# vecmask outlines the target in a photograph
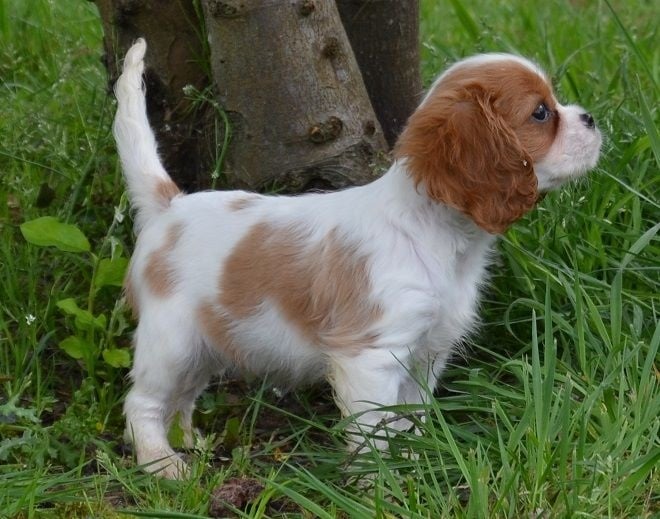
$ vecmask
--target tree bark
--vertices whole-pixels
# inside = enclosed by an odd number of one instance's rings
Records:
[[[336,0],[340,15],[359,65],[371,101],[389,145],[393,146],[407,119],[417,106],[421,98],[422,89],[420,69],[419,40],[419,0]]]
[[[261,0],[202,0],[211,49],[211,68],[218,93],[218,100],[230,121],[232,134],[224,172],[230,185],[253,189],[275,188],[290,191],[301,191],[312,188],[338,188],[367,182],[376,177],[372,165],[377,154],[386,150],[383,134],[370,102],[357,64],[334,2],[315,0],[265,2]]]
[[[109,85],[113,85],[120,71],[120,63],[126,51],[139,36],[147,39],[148,53],[145,74],[148,114],[158,140],[162,159],[167,169],[180,186],[187,190],[196,190],[210,185],[210,174],[214,154],[213,129],[215,115],[207,103],[195,102],[184,93],[184,86],[191,85],[200,92],[208,88],[211,83],[206,65],[208,52],[205,44],[204,24],[195,8],[195,2],[187,0],[95,0],[103,22],[105,55],[104,60],[109,76]]]
[[[101,14],[104,30],[105,61],[111,86],[117,78],[121,57],[137,37],[145,37],[149,47],[145,77],[149,117],[156,134],[165,166],[178,184],[188,191],[211,187],[211,172],[219,166],[218,156],[224,156],[222,188],[275,189],[292,192],[316,188],[335,188],[368,182],[374,177],[373,164],[387,150],[380,121],[391,145],[417,100],[416,95],[420,90],[417,39],[418,0],[261,0],[94,0]],[[232,134],[228,150],[223,149],[224,116],[228,117]],[[192,98],[183,91],[187,84],[205,95]]]

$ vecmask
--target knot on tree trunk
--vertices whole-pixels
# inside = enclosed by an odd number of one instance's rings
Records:
[[[303,0],[300,2],[299,11],[300,15],[305,17],[310,15],[315,9],[316,8],[314,3],[313,0]]]
[[[209,13],[215,18],[234,18],[241,15],[244,7],[243,3],[218,0],[209,0],[208,5]]]
[[[335,116],[331,116],[325,121],[317,124],[311,127],[308,133],[310,141],[316,144],[320,144],[337,139],[342,131],[343,125],[342,120]]]

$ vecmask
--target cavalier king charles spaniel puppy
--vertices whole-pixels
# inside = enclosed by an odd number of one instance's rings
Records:
[[[126,280],[126,297],[138,317],[131,388],[125,400],[126,436],[133,443],[139,465],[169,478],[184,477],[187,467],[167,441],[168,426],[178,417],[186,446],[194,444],[192,418],[195,401],[213,376],[229,372],[247,373],[289,387],[326,378],[332,386],[342,416],[356,415],[348,432],[349,444],[364,446],[370,432],[393,413],[379,407],[401,404],[423,404],[430,396],[450,354],[476,326],[479,297],[496,237],[535,206],[542,194],[596,166],[602,139],[591,115],[579,106],[559,104],[547,76],[531,61],[509,54],[483,54],[455,63],[437,79],[409,121],[395,147],[393,164],[383,176],[367,185],[336,192],[286,196],[267,196],[241,191],[181,193],[162,166],[146,113],[142,76],[146,43],[140,38],[128,52],[115,90],[118,103],[114,132],[135,215],[137,243]],[[409,420],[387,419],[399,430],[410,426]],[[386,440],[373,440],[377,448],[387,447]]]

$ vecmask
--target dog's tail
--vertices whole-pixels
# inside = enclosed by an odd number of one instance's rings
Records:
[[[181,193],[164,168],[158,154],[156,140],[149,124],[146,111],[146,102],[142,79],[146,41],[140,37],[128,51],[124,60],[123,71],[115,86],[115,93],[118,103],[118,107],[113,127],[113,131],[127,184],[132,206],[136,210],[135,225],[137,232],[152,218],[166,209],[174,197]]]

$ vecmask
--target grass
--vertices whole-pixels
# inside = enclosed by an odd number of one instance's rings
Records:
[[[268,389],[236,382],[208,390],[201,399],[196,421],[211,436],[193,457],[194,478],[185,482],[160,481],[135,470],[121,439],[121,406],[132,325],[114,278],[133,245],[122,184],[109,128],[113,112],[99,55],[101,31],[93,3],[0,0],[0,400],[0,517],[200,517],[223,514],[215,498],[230,478],[245,478],[264,486],[256,499],[235,512],[242,517],[537,517],[657,517],[660,513],[659,293],[660,141],[657,130],[660,71],[656,9],[651,2],[526,2],[422,1],[423,72],[426,82],[453,59],[481,51],[515,51],[539,61],[550,72],[561,99],[590,107],[606,137],[604,157],[588,179],[552,195],[504,236],[483,310],[483,330],[445,373],[420,436],[403,435],[391,440],[392,453],[349,460],[341,447],[341,424],[325,387],[280,397]],[[89,242],[70,252],[26,244],[19,225],[43,216],[53,216],[83,231]]]

